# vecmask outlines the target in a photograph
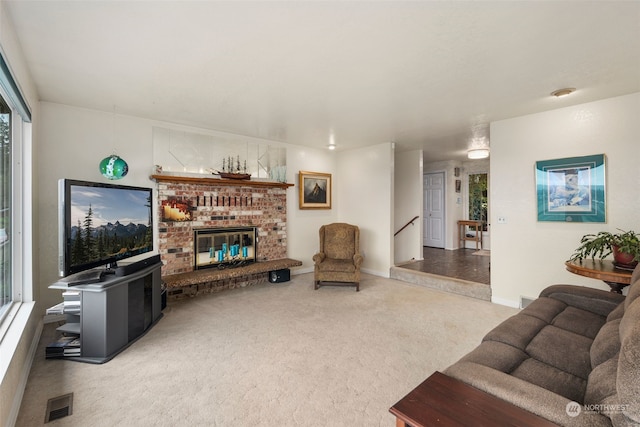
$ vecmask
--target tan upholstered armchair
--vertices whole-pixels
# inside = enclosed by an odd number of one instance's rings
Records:
[[[312,257],[315,265],[314,277],[315,289],[319,288],[322,282],[333,282],[329,285],[340,285],[355,286],[359,292],[360,269],[363,259],[359,250],[359,230],[357,226],[344,223],[332,223],[321,227],[319,231],[320,244],[319,252]]]

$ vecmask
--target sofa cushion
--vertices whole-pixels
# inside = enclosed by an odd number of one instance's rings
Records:
[[[540,297],[532,302],[519,313],[521,314],[525,314],[529,316],[535,317],[546,322],[548,324],[552,322],[554,318],[566,308],[567,304],[557,299],[544,297]]]
[[[607,322],[618,319],[622,318],[624,314],[625,306],[625,302],[622,302],[608,315],[606,320]]]
[[[532,358],[528,358],[513,371],[511,375],[536,385],[565,397],[573,401],[581,402],[584,396],[587,385],[586,380],[561,370]]]
[[[617,319],[605,323],[593,341],[590,351],[591,366],[594,370],[597,366],[615,356],[620,351],[620,344],[619,327],[621,319]]]
[[[520,314],[513,316],[500,324],[483,337],[483,341],[495,341],[510,345],[524,351],[527,346],[530,342],[548,323],[537,318],[520,313]]]
[[[591,364],[589,351],[593,340],[570,331],[565,330],[552,325],[549,325],[541,330],[531,341],[527,347],[526,352],[536,359],[556,368],[586,380],[591,370]]]
[[[355,234],[356,230],[351,226],[340,224],[332,224],[325,226],[324,237],[324,251],[328,258],[353,261],[353,257],[356,252],[355,246],[356,242]]]
[[[605,322],[605,317],[588,311],[569,306],[555,317],[552,323],[555,326],[568,331],[593,339],[601,328]]]
[[[584,404],[589,405],[598,404],[602,404],[609,398],[617,393],[616,386],[616,378],[618,366],[618,354],[602,363],[598,364],[590,373],[584,398]]]
[[[635,268],[632,275],[630,288],[628,290],[627,295],[625,301],[625,307],[627,307],[640,297],[640,264],[639,267]]]
[[[459,360],[463,361],[483,365],[502,372],[509,373],[518,367],[529,356],[521,350],[505,343],[494,341],[484,341],[472,351]]]
[[[631,304],[626,307],[624,316],[621,321],[619,330],[620,334],[621,347],[617,372],[617,390],[620,403],[628,406],[624,413],[626,417],[636,423],[640,424],[640,309],[640,298],[636,298]]]
[[[572,285],[553,285],[546,288],[540,293],[540,297],[549,297],[563,302],[570,306],[595,313],[605,317],[621,303],[626,299],[623,295],[598,289],[583,287]]]
[[[356,271],[356,267],[352,259],[347,260],[339,259],[326,258],[322,263],[317,264],[318,271],[325,272],[343,272],[352,273]]]

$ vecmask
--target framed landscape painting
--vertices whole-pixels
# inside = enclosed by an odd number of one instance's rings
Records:
[[[299,171],[299,209],[331,209],[331,197],[332,183],[331,174],[315,172]]]
[[[538,217],[538,221],[585,222],[606,222],[605,154],[540,161],[536,162],[536,182]]]

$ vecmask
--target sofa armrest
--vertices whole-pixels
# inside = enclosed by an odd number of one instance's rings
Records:
[[[326,255],[324,252],[320,252],[315,254],[312,259],[313,259],[315,265],[317,265],[324,261],[325,257],[326,259]]]
[[[539,296],[553,298],[574,307],[589,311],[606,317],[614,309],[625,299],[625,296],[612,292],[587,287],[572,285],[553,285],[544,289]]]
[[[363,262],[363,256],[359,254],[355,254],[353,257],[353,261],[356,267],[356,268],[360,268],[360,267]]]
[[[483,365],[471,362],[458,362],[445,370],[444,373],[496,397],[562,426],[571,427],[581,427],[585,426],[598,427],[608,427],[612,425],[609,417],[593,412],[583,412],[575,417],[569,416],[566,411],[567,405],[572,402],[569,399],[521,379]]]

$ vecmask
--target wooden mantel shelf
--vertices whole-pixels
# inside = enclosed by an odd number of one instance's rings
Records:
[[[212,178],[207,177],[179,176],[175,175],[153,174],[150,178],[158,182],[164,182],[185,183],[211,185],[228,186],[260,187],[287,188],[295,185],[293,184],[269,181],[245,180],[226,179],[211,177]]]

